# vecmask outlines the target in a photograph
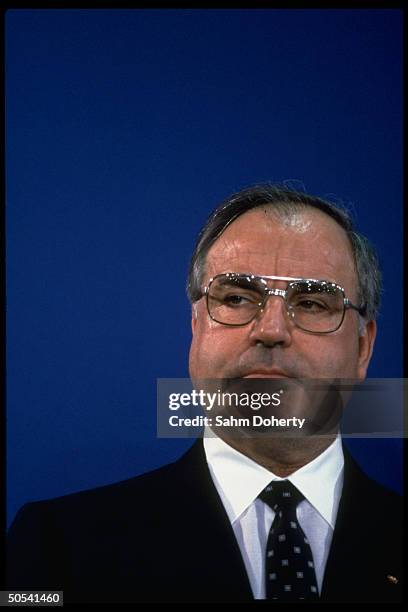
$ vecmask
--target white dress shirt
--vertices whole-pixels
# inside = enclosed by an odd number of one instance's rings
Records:
[[[236,450],[219,438],[211,431],[206,430],[204,437],[204,448],[211,475],[229,518],[239,545],[253,593],[254,599],[265,599],[265,555],[268,536],[275,514],[273,510],[257,497],[272,480],[284,480]],[[311,546],[319,592],[321,591],[325,568],[332,539],[343,482],[344,460],[340,435],[338,435],[333,443],[321,454],[312,461],[286,477],[306,498],[297,506],[297,518]]]

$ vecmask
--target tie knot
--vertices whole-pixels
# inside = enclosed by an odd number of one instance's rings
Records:
[[[273,481],[259,494],[259,498],[274,510],[281,509],[287,509],[291,508],[295,509],[304,498],[301,492],[288,480],[281,481]]]

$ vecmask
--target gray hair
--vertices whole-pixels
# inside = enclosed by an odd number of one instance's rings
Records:
[[[212,212],[198,236],[190,264],[187,285],[187,293],[192,304],[202,297],[202,284],[205,271],[206,258],[210,248],[229,225],[242,214],[257,207],[266,206],[280,218],[288,221],[296,214],[308,207],[317,209],[325,213],[335,220],[345,231],[348,237],[354,258],[358,282],[358,293],[359,305],[366,307],[365,320],[376,320],[379,311],[381,295],[381,274],[375,250],[366,237],[355,231],[351,217],[347,210],[333,203],[311,195],[277,184],[262,184],[252,186],[235,193],[226,199]]]

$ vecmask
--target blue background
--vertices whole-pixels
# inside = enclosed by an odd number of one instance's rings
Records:
[[[127,478],[176,458],[192,441],[156,439],[156,377],[187,377],[191,311],[183,287],[195,236],[212,208],[229,193],[255,182],[292,180],[291,185],[345,203],[355,211],[358,228],[376,244],[384,271],[385,289],[376,348],[369,373],[370,377],[400,377],[402,372],[402,13],[398,10],[10,10],[6,15],[6,182],[8,457],[8,520],[24,501],[46,498]],[[401,441],[352,441],[354,454],[372,476],[398,490],[401,486]]]

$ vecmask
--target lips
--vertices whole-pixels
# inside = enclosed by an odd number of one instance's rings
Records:
[[[248,373],[243,376],[243,378],[291,378],[282,371],[275,369],[269,369],[271,370],[263,369],[258,369],[260,370],[255,370]]]

